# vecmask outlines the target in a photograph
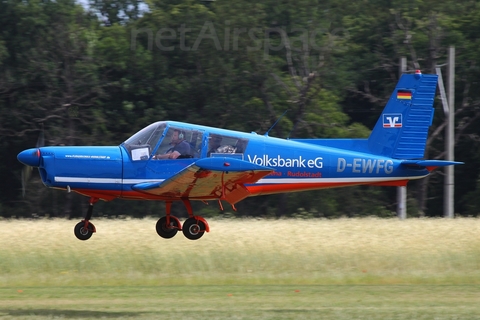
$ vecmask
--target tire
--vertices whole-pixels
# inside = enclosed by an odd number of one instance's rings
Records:
[[[191,240],[195,240],[199,239],[204,235],[206,227],[204,223],[200,220],[198,220],[193,217],[192,218],[188,218],[184,223],[182,229],[182,231],[185,237]]]
[[[90,239],[94,232],[95,228],[93,224],[89,222],[87,229],[85,229],[85,221],[80,221],[82,222],[77,223],[75,227],[74,228],[74,233],[76,237],[80,240],[84,241]]]
[[[170,226],[167,226],[167,221],[166,217],[162,217],[157,221],[156,226],[156,231],[159,236],[163,238],[168,239],[172,238],[177,234],[179,227],[178,222],[176,219],[172,218],[170,220]]]

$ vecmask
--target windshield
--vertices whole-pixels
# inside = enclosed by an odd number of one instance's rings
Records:
[[[159,139],[161,138],[166,127],[167,126],[165,122],[156,122],[144,128],[126,140],[124,143],[127,147],[131,148],[135,146],[149,146],[150,152],[154,149],[157,144]]]

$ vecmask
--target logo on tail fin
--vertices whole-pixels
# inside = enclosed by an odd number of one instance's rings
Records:
[[[383,114],[383,127],[386,128],[401,128],[402,126],[402,114]]]

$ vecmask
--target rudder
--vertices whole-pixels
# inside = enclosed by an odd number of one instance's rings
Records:
[[[428,135],[428,131],[433,119],[434,111],[433,104],[436,90],[438,75],[424,75],[418,72],[414,74],[403,74],[375,126],[368,140],[368,148],[370,152],[375,154],[398,159],[423,159]]]

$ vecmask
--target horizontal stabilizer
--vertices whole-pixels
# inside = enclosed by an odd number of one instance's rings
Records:
[[[463,162],[450,161],[442,160],[405,160],[400,163],[403,165],[411,166],[426,167],[441,167],[453,165],[457,165],[464,164]]]

